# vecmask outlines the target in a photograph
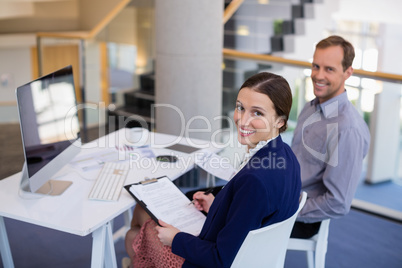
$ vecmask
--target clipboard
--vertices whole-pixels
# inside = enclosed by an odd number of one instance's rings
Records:
[[[158,222],[158,218],[148,209],[146,204],[130,190],[131,186],[136,185],[145,185],[151,183],[157,182],[157,180],[163,177],[158,177],[160,178],[147,179],[138,183],[137,183],[126,185],[124,187],[133,198],[135,199],[136,203],[140,205],[155,222],[160,226],[160,225]]]
[[[189,203],[191,202],[172,181],[166,176],[150,179],[149,179],[136,183],[124,186],[124,187],[135,200],[159,226],[158,221],[160,219],[174,226],[180,230],[197,236],[200,232],[205,221],[206,217],[203,213],[196,209],[194,205]]]

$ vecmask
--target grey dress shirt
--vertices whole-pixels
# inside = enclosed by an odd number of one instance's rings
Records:
[[[292,148],[301,166],[302,190],[308,192],[308,199],[296,220],[308,223],[321,221],[328,218],[335,218],[348,214],[361,175],[363,160],[369,150],[370,136],[367,125],[348,99],[346,91],[341,94],[321,104],[315,99],[306,104],[299,116],[292,143]]]

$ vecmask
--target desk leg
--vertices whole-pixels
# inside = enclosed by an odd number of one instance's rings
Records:
[[[133,210],[134,209],[130,208],[124,212],[124,221],[125,225],[124,226],[128,229],[126,230],[130,229],[132,219],[133,215]]]
[[[9,244],[8,238],[4,221],[4,217],[0,216],[0,254],[2,258],[3,266],[7,268],[9,267],[11,268],[15,267],[13,261]]]
[[[134,209],[130,208],[124,212],[124,226],[123,226],[113,234],[113,239],[115,244],[117,242],[121,239],[125,240],[125,236],[127,232],[130,228],[131,224],[131,220],[133,215],[133,210]]]
[[[114,245],[113,240],[113,235],[112,230],[111,223],[109,222],[93,232],[93,238],[92,255],[91,266],[92,268],[105,267],[110,267],[117,268],[117,265]]]

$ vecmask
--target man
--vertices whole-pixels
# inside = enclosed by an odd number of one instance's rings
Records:
[[[308,192],[308,198],[296,221],[291,237],[304,238],[309,238],[317,233],[322,220],[330,218],[338,218],[348,213],[361,175],[363,160],[368,151],[370,137],[368,127],[356,110],[348,100],[345,88],[345,82],[353,73],[352,63],[354,58],[354,48],[349,42],[338,36],[331,36],[317,43],[313,59],[311,76],[316,98],[305,105],[299,116],[292,143],[292,148],[298,159],[301,167],[302,190]]]

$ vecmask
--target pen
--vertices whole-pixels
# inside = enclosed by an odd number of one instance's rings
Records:
[[[204,195],[207,195],[213,192],[214,188],[209,188],[208,190],[204,192]],[[194,204],[194,203],[196,199],[195,199],[191,201],[188,205]]]

